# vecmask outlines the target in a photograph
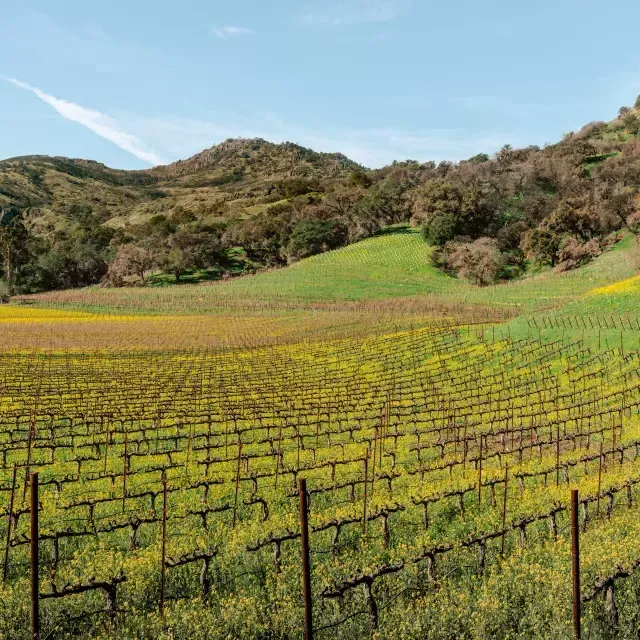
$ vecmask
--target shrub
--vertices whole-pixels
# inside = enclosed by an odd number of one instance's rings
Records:
[[[336,220],[326,220],[312,219],[299,221],[293,229],[288,241],[287,252],[289,261],[293,261],[339,247],[347,242],[347,230],[345,225]]]
[[[433,217],[429,223],[423,226],[421,232],[422,236],[427,243],[436,246],[442,246],[454,237],[456,229],[456,221],[453,215],[449,213],[439,213]]]
[[[588,262],[602,253],[602,249],[598,240],[594,238],[586,242],[582,242],[574,237],[567,237],[561,243],[558,252],[558,263],[555,267],[556,271],[561,272],[577,268],[582,265]]]
[[[493,239],[484,237],[471,242],[449,242],[443,252],[444,265],[447,270],[475,284],[486,285],[493,283],[500,278],[504,265],[504,259],[498,248],[497,242]]]

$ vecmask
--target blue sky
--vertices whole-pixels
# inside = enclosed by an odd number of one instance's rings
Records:
[[[486,0],[314,0],[297,2],[286,0],[181,0],[112,0],[102,3],[73,0],[7,2],[0,18],[0,158],[31,154],[47,154],[91,158],[119,168],[140,168],[184,158],[229,137],[261,137],[278,142],[288,140],[323,151],[340,151],[369,167],[378,167],[397,159],[462,159],[480,152],[493,152],[506,143],[516,146],[548,143],[592,120],[608,120],[640,93],[640,51],[637,44],[640,3],[627,0],[606,6],[589,0],[538,0],[534,2]]]

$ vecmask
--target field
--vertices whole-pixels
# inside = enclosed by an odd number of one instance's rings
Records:
[[[299,480],[307,481],[313,638],[515,639],[572,638],[572,562],[570,538],[570,491],[578,488],[583,638],[636,638],[640,615],[640,313],[635,238],[629,237],[585,268],[564,274],[546,272],[506,285],[478,289],[437,272],[429,263],[429,251],[415,233],[389,233],[276,271],[223,283],[149,289],[92,289],[29,296],[0,308],[0,536],[4,577],[0,587],[0,638],[29,638],[32,472],[38,472],[39,598],[42,638],[145,638],[302,639],[305,614],[302,581]]]

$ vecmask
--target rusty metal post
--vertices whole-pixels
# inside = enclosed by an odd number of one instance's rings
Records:
[[[572,554],[573,599],[573,615],[574,635],[576,640],[580,640],[581,636],[581,604],[580,581],[580,563],[579,540],[578,492],[578,490],[571,490],[571,532]]]
[[[166,472],[163,472],[162,478],[163,490],[162,531],[161,554],[161,582],[160,605],[160,612],[162,617],[164,618],[165,603],[165,583],[166,561],[166,530],[167,508],[167,481]]]
[[[312,619],[312,602],[311,587],[310,564],[309,531],[308,522],[308,509],[306,479],[299,477],[300,519],[302,554],[302,563],[304,606],[305,611],[304,628],[304,640],[312,640],[313,636]]]
[[[39,508],[38,493],[38,472],[30,473],[30,552],[31,574],[31,640],[40,640],[39,601],[39,565],[38,561],[39,541],[38,508]]]
[[[15,494],[17,471],[17,465],[14,464],[13,471],[12,482],[8,514],[8,525],[6,542],[3,569],[3,582],[6,582],[7,572],[8,570],[9,554],[13,521],[13,513]]]

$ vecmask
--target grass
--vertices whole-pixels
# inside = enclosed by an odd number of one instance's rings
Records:
[[[238,279],[223,285],[225,292],[240,295],[286,298],[313,301],[357,301],[367,299],[413,296],[427,293],[448,291],[463,284],[439,271],[431,263],[432,248],[425,245],[418,232],[401,227],[393,232],[379,235],[331,252],[318,255],[293,264],[288,267]]]
[[[20,298],[25,302],[120,313],[216,314],[225,309],[259,308],[263,311],[296,308],[321,308],[348,303],[387,301],[409,298],[444,301],[461,305],[497,306],[508,310],[511,316],[563,307],[578,300],[590,291],[630,278],[636,274],[636,240],[629,235],[599,258],[578,270],[560,273],[549,270],[517,280],[488,287],[477,287],[442,273],[431,264],[432,248],[426,245],[417,232],[404,228],[397,228],[341,249],[305,259],[288,267],[223,281],[157,287],[108,289],[97,288],[40,294]],[[156,284],[168,284],[169,279],[158,276]],[[202,279],[204,274],[193,274],[193,280]]]

